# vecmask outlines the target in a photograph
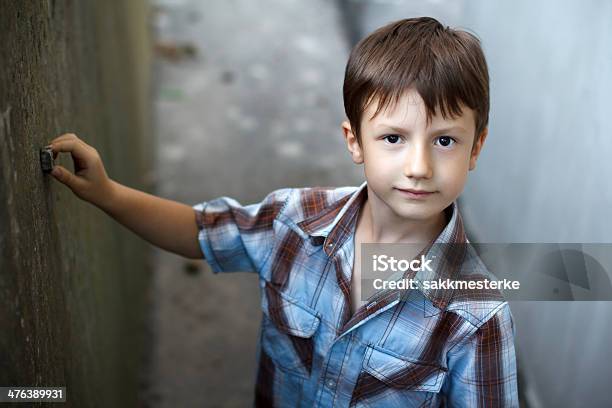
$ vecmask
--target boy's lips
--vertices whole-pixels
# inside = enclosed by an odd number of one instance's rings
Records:
[[[435,191],[421,190],[409,188],[397,188],[396,186],[396,189],[403,191],[405,191],[417,194],[425,194],[432,193]]]
[[[401,194],[410,198],[425,198],[429,196],[435,192],[435,191],[420,190],[414,189],[409,189],[393,188],[396,190],[400,192]]]

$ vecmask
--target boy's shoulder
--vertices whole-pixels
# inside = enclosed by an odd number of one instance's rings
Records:
[[[454,313],[460,316],[476,328],[480,327],[495,316],[499,314],[508,314],[510,319],[512,318],[510,311],[509,305],[500,289],[496,287],[486,287],[487,283],[494,282],[498,279],[489,269],[482,260],[470,242],[463,244],[465,248],[463,260],[454,280],[464,283],[466,286],[460,286],[452,291],[452,296],[447,306],[446,310]],[[474,286],[467,286],[470,282]]]
[[[283,202],[282,208],[277,218],[295,225],[302,224],[302,226],[309,221],[317,218],[336,214],[346,205],[349,200],[360,188],[360,186],[341,186],[337,187],[327,186],[315,186],[311,187],[299,187],[279,189],[273,192],[277,197],[282,198]]]
[[[515,328],[509,303],[505,298],[502,291],[497,288],[470,288],[458,286],[452,289],[436,290],[420,290],[429,301],[414,306],[423,307],[423,315],[425,319],[433,319],[433,321],[451,319],[457,326],[457,338],[468,338],[478,331],[494,329],[499,332],[504,331],[503,335],[510,334],[515,335]],[[480,283],[496,281],[496,277],[486,266],[471,245],[465,244],[467,251],[456,273],[452,276],[451,281]],[[459,318],[460,323],[452,318]]]

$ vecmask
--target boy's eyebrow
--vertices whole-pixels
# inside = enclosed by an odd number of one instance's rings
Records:
[[[432,130],[432,133],[442,133],[456,131],[460,131],[465,132],[464,128],[460,126],[449,126],[451,127],[447,127],[435,129]],[[388,128],[396,132],[403,133],[411,133],[410,129],[406,129],[399,127],[394,126],[387,124],[381,124],[377,127],[383,127]]]

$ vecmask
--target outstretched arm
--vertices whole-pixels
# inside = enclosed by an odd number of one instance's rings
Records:
[[[53,140],[50,145],[55,157],[60,152],[69,152],[73,158],[75,170],[74,174],[62,166],[54,166],[52,174],[56,179],[70,188],[76,196],[98,207],[126,227],[153,245],[188,258],[204,258],[198,242],[198,231],[193,208],[188,205],[155,196],[120,184],[110,179],[107,175],[100,156],[96,150],[73,134],[65,134]]]

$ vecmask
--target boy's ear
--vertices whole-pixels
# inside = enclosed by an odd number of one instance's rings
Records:
[[[355,164],[359,164],[363,163],[363,152],[358,142],[356,137],[353,132],[349,122],[344,120],[341,125],[343,132],[344,137],[347,144],[347,147],[351,155],[352,159]]]
[[[469,170],[473,170],[476,166],[476,162],[478,157],[480,153],[486,138],[488,134],[488,127],[481,132],[481,133],[478,137],[472,149],[470,160]]]

